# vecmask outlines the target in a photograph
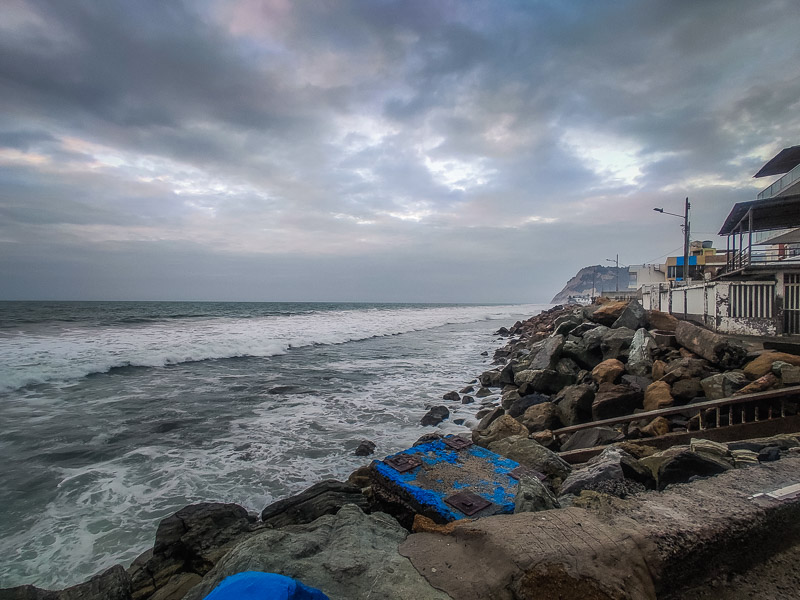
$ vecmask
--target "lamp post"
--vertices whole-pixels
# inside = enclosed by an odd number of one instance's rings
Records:
[[[688,197],[685,200],[685,210],[683,215],[668,212],[661,208],[653,208],[653,210],[660,213],[678,217],[684,220],[683,230],[684,234],[684,246],[683,277],[684,283],[688,283],[689,279],[689,256],[690,234],[690,228],[689,213],[690,205]]]

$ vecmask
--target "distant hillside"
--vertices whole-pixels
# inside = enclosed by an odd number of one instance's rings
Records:
[[[599,295],[604,291],[615,291],[617,283],[617,268],[600,265],[583,267],[574,277],[570,279],[562,290],[550,301],[555,304],[567,303],[569,296],[591,296],[594,282],[595,295]],[[627,288],[629,279],[628,267],[619,267],[619,287],[622,291]]]

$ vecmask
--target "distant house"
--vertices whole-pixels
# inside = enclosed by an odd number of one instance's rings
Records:
[[[733,333],[774,335],[779,334],[800,335],[800,145],[783,150],[764,165],[755,176],[759,177],[781,175],[777,180],[759,193],[756,200],[735,204],[723,223],[719,235],[727,237],[727,250],[715,262],[715,271],[708,281],[682,286],[646,286],[643,290],[643,303],[649,307],[656,308],[699,321],[716,330]],[[690,276],[693,262],[690,258]]]

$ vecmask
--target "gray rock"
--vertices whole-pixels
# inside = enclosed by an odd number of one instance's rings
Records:
[[[526,361],[528,364],[527,368],[531,370],[535,370],[554,369],[559,357],[564,344],[564,337],[560,335],[556,335],[538,342],[531,347],[531,355],[530,359]]]
[[[570,358],[582,367],[591,370],[602,361],[602,355],[598,344],[596,348],[590,349],[583,339],[577,338],[571,338],[566,340],[562,349],[562,356]]]
[[[776,374],[780,377],[781,383],[785,386],[789,386],[800,385],[800,366],[793,365],[782,361],[775,361],[772,366],[773,372],[778,371]]]
[[[375,451],[376,447],[375,443],[369,440],[362,440],[354,452],[354,456],[367,456],[372,455]]]
[[[462,400],[458,392],[454,391],[450,391],[450,392],[444,394],[443,397],[444,400],[453,401],[458,401]]]
[[[667,485],[688,482],[692,477],[699,476],[705,477],[718,474],[732,468],[730,464],[723,460],[704,453],[692,452],[687,450],[669,458],[660,465],[658,471],[658,489],[663,490]]]
[[[627,452],[613,446],[606,449],[598,456],[590,460],[584,468],[573,470],[569,477],[564,481],[559,491],[561,495],[568,494],[578,495],[582,490],[597,490],[597,485],[608,480],[619,481],[626,479],[630,479],[647,487],[655,488],[655,481],[650,471]]]
[[[504,393],[501,398],[501,405],[504,409],[508,410],[511,406],[513,404],[521,398],[518,389],[514,388],[514,389]]]
[[[632,300],[614,323],[611,328],[627,328],[633,330],[645,327],[647,323],[647,315],[645,310],[637,300]]]
[[[519,387],[519,393],[524,396],[532,393],[549,394],[554,394],[558,392],[565,386],[575,382],[574,377],[565,376],[554,370],[527,370],[519,372],[515,377],[515,382]]]
[[[550,397],[542,394],[535,393],[517,398],[507,409],[507,413],[512,417],[517,418],[524,414],[528,408],[540,404],[550,402]]]
[[[569,439],[561,447],[562,452],[604,445],[624,439],[624,435],[613,428],[602,426],[580,430],[570,435]]]
[[[689,378],[676,381],[671,387],[671,394],[678,404],[686,403],[691,401],[695,398],[704,394],[704,392],[700,378]]]
[[[501,373],[502,369],[495,369],[483,372],[479,377],[479,380],[483,388],[495,387],[499,387],[501,385],[500,382]],[[480,394],[480,389],[478,393]]]
[[[736,391],[747,385],[748,381],[747,377],[741,371],[730,371],[728,372],[712,375],[701,380],[700,384],[705,396],[710,400],[713,400],[730,397]]]
[[[463,395],[461,399],[462,404],[469,404],[474,403],[475,399],[471,396],[467,395]]]
[[[602,352],[603,360],[611,358],[620,359],[627,358],[628,353],[627,351],[631,344],[636,331],[628,328],[622,327],[610,330],[602,339],[600,346]]]
[[[602,383],[599,387],[594,399],[592,406],[592,414],[593,420],[599,420],[632,414],[636,408],[642,408],[643,393],[627,385],[606,383]]]
[[[636,330],[635,334],[631,342],[628,354],[628,360],[626,370],[633,375],[643,377],[649,377],[652,371],[653,363],[652,353],[657,347],[656,342],[646,329],[641,328]]]
[[[680,345],[714,364],[718,365],[724,369],[735,369],[741,367],[747,359],[747,352],[742,343],[737,340],[723,336],[685,321],[680,321],[677,325],[675,330],[676,340]]]
[[[542,473],[552,480],[562,481],[571,472],[572,467],[555,453],[549,450],[537,442],[524,436],[511,436],[491,443],[488,448],[491,451],[511,459],[538,472]]]
[[[514,513],[529,512],[535,512],[560,508],[559,503],[553,494],[545,484],[535,477],[524,477],[519,481],[517,493],[515,497],[515,504]]]
[[[558,409],[561,422],[566,426],[577,425],[591,420],[591,406],[594,399],[594,390],[590,385],[583,384],[567,386],[558,393],[554,399],[554,403]]]
[[[505,414],[505,410],[501,407],[496,407],[481,417],[481,419],[475,430],[480,432],[485,430],[497,419],[501,416]],[[484,411],[479,411],[478,415],[482,412]]]
[[[481,398],[486,397],[492,395],[492,391],[486,387],[480,387],[476,393],[476,397]]]
[[[419,423],[423,426],[433,426],[437,425],[449,417],[450,413],[446,406],[435,406],[428,411],[422,418]]]
[[[278,573],[296,578],[306,584],[321,590],[332,599],[365,600],[369,598],[380,598],[390,600],[409,600],[419,598],[434,600],[449,600],[449,596],[433,588],[414,568],[409,560],[398,554],[397,547],[409,534],[394,519],[383,513],[364,514],[357,506],[347,505],[335,515],[324,516],[312,523],[279,530],[267,530],[253,536],[236,547],[194,588],[186,595],[185,600],[201,600],[227,576],[244,571],[258,571]]]
[[[335,480],[325,480],[314,485],[297,495],[277,501],[264,508],[261,514],[261,518],[264,523],[276,528],[291,525],[308,523],[326,514],[335,514],[346,504],[354,504],[366,511],[368,502],[357,486]]]
[[[122,566],[116,565],[80,584],[58,591],[46,590],[29,585],[0,589],[0,600],[131,600],[131,587],[128,575]]]
[[[631,387],[636,390],[644,392],[647,388],[654,381],[649,377],[644,377],[630,374],[626,374],[621,377],[621,383],[625,384]]]

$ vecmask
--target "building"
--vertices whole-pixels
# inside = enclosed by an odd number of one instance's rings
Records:
[[[716,277],[726,264],[726,252],[720,252],[714,248],[711,241],[694,241],[690,243],[689,256],[689,279],[696,281]],[[683,270],[684,256],[669,256],[665,265],[667,281],[683,281]]]
[[[714,273],[707,280],[679,287],[669,286],[646,286],[643,290],[643,303],[648,307],[664,310],[703,322],[709,327],[723,332],[774,335],[779,334],[800,335],[800,145],[783,150],[764,165],[755,177],[782,175],[759,193],[756,200],[735,204],[723,223],[719,235],[727,237],[727,251],[713,260]],[[701,260],[708,265],[708,257],[702,252],[690,257],[690,278],[693,264],[698,266]],[[681,261],[667,267],[668,279],[671,266],[682,267],[682,256]]]

